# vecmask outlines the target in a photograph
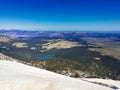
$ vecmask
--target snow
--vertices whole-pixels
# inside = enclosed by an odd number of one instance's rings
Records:
[[[0,90],[112,90],[111,88],[95,84],[91,83],[81,80],[79,80],[65,76],[61,75],[45,70],[37,68],[30,66],[25,65],[17,62],[11,61],[0,60]]]
[[[118,87],[119,89],[116,90],[120,90],[120,86],[120,81],[116,80],[117,81],[109,79],[105,79],[93,78],[85,78],[82,80],[85,80],[91,82],[95,82],[105,84],[112,87],[113,86]]]

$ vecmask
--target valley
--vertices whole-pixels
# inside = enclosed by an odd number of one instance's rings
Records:
[[[16,59],[29,65],[48,70],[72,77],[77,77],[75,78],[84,77],[88,77],[107,78],[120,80],[120,57],[119,59],[120,53],[119,55],[120,47],[119,45],[120,41],[120,34],[118,33],[110,34],[112,33],[105,33],[93,32],[95,33],[89,32],[52,32],[29,31],[20,31],[14,30],[12,31],[0,31],[0,35],[4,36],[4,37],[0,43],[0,53],[4,53],[3,54],[11,57]],[[4,40],[9,40],[5,43]],[[10,33],[12,34],[10,36],[9,32]],[[15,35],[15,37],[12,36]]]

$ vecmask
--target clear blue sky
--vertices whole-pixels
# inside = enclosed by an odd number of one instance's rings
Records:
[[[31,30],[103,30],[101,31],[107,30],[111,30],[120,31],[120,0],[0,0],[0,29],[12,29]]]

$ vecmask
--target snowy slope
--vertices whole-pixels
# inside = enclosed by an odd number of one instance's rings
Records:
[[[93,78],[84,78],[82,79],[90,82],[93,82],[105,84],[112,87],[114,86],[118,88],[118,89],[115,90],[120,90],[120,81],[115,80],[117,81],[109,79],[105,79]]]
[[[95,84],[80,80],[75,79],[61,75],[51,72],[41,69],[30,66],[25,65],[20,63],[18,63],[14,61],[8,61],[0,60],[0,90],[113,90],[110,88],[106,87]]]

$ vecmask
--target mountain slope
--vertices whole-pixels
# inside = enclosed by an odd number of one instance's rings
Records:
[[[0,90],[113,90],[110,88],[106,87],[95,84],[80,80],[75,79],[61,75],[51,72],[44,70],[29,66],[19,63],[15,61],[8,61],[0,60]]]
[[[2,42],[3,43],[7,43],[11,41],[12,41],[12,39],[6,36],[2,35],[0,35],[0,44]]]

